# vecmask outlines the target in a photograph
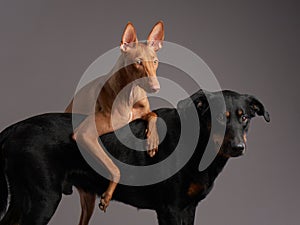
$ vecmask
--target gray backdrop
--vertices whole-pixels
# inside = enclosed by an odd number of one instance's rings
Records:
[[[0,7],[0,129],[27,117],[45,112],[62,111],[70,100],[80,77],[88,66],[99,56],[119,44],[122,32],[128,20],[133,22],[141,39],[145,38],[156,21],[161,20],[165,22],[166,40],[180,44],[190,49],[203,58],[213,71],[223,88],[254,94],[264,103],[271,115],[271,124],[266,124],[262,118],[253,119],[248,137],[248,151],[244,157],[230,160],[218,179],[212,192],[197,208],[196,224],[253,225],[299,225],[299,192],[300,188],[299,173],[299,149],[298,145],[299,131],[299,74],[300,6],[298,0],[272,1],[155,1],[127,1],[31,0],[0,0]],[[148,224],[156,224],[156,215],[153,211],[135,209],[120,203],[112,203],[105,215],[96,208],[91,224]],[[77,224],[80,210],[78,196],[75,192],[71,197],[64,197],[50,224]]]

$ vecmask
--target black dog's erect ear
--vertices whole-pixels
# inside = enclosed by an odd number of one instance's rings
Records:
[[[185,109],[192,106],[193,102],[191,99],[192,98],[187,98],[182,100],[180,100],[177,104],[177,108],[180,109],[178,110]]]
[[[206,98],[207,97],[201,97],[203,98],[198,98],[195,103],[196,103],[196,106],[197,110],[201,112],[201,115],[203,115],[207,112],[209,108],[209,104]]]
[[[257,98],[253,96],[247,95],[247,97],[252,111],[253,109],[254,114],[256,113],[257,115],[262,116],[264,117],[265,121],[270,122],[270,116],[268,112],[266,111],[264,106]]]
[[[209,105],[207,99],[207,97],[209,93],[204,92],[203,90],[200,90],[188,98],[185,99],[178,102],[177,106],[178,110],[182,110],[187,111],[185,110],[193,106],[197,108],[201,113],[203,115],[207,110]]]

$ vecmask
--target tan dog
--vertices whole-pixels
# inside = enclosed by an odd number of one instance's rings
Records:
[[[156,53],[162,46],[162,42],[164,38],[164,29],[163,24],[160,20],[152,29],[147,39],[147,43],[138,43],[135,29],[131,23],[128,23],[123,34],[121,44],[121,55],[111,72],[107,75],[109,79],[105,83],[100,92],[101,83],[103,78],[96,79],[85,86],[79,91],[64,112],[80,113],[89,115],[79,126],[75,131],[73,137],[79,145],[92,153],[111,174],[111,181],[106,191],[101,197],[99,208],[105,211],[116,187],[120,179],[120,171],[98,143],[98,137],[103,134],[110,132],[125,125],[134,119],[141,118],[148,121],[147,144],[148,154],[152,157],[155,155],[159,142],[156,126],[156,114],[150,111],[150,107],[146,92],[157,92],[160,86],[156,76],[156,72],[158,65],[158,61]],[[96,195],[79,190],[82,209],[80,224],[88,224],[94,208]],[[72,107],[75,99],[75,108]]]

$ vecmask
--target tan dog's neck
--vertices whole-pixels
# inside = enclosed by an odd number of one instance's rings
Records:
[[[125,67],[126,67],[124,54],[121,54],[121,55],[116,63],[114,67],[108,75],[109,77],[107,81],[104,86],[108,85],[107,86],[111,89],[113,95],[111,96],[114,98],[116,97],[125,86],[131,83],[135,80],[134,73],[131,74],[129,73],[128,72]]]
[[[157,59],[155,51],[144,43],[131,43],[135,47],[130,47],[126,52],[122,52],[116,63],[111,71],[107,74],[109,78],[105,83],[100,94],[102,100],[100,100],[103,111],[111,112],[112,106],[117,97],[117,102],[123,106],[133,107],[134,97],[133,93],[136,86],[140,86],[140,83],[145,84],[149,83],[148,79],[151,79],[151,75],[156,75],[156,67],[152,66],[153,60]],[[137,65],[136,60],[138,59],[143,61],[143,65]],[[157,82],[156,76],[154,78]],[[149,85],[144,85],[147,87]]]
[[[124,55],[121,55],[118,60],[111,72],[111,74],[108,74],[109,78],[104,85],[100,93],[101,110],[107,112],[111,112],[114,102],[117,98],[120,105],[124,106],[124,110],[126,111],[125,108],[131,109],[134,101],[133,96],[133,92],[136,86],[137,86],[134,80],[133,74],[127,74],[131,71],[125,69]]]

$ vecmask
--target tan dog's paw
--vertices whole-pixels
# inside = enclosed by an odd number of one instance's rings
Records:
[[[154,157],[157,152],[158,152],[159,138],[156,128],[155,128],[150,131],[151,130],[148,130],[147,135],[147,152],[150,157]]]
[[[100,210],[104,211],[105,213],[107,208],[108,207],[112,196],[109,195],[105,193],[104,192],[100,198],[100,201],[99,206]]]

